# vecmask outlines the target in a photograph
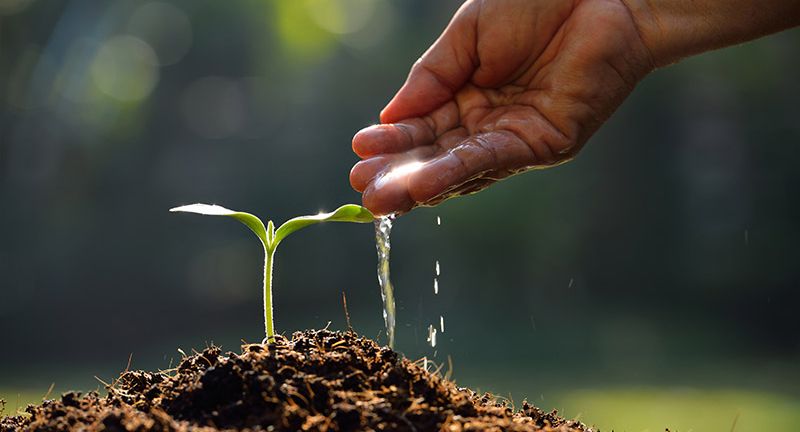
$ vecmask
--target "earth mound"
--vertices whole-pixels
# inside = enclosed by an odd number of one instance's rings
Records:
[[[243,431],[504,431],[592,432],[579,422],[559,418],[555,412],[547,413],[525,402],[519,411],[487,394],[480,395],[455,384],[394,352],[354,333],[321,330],[294,333],[290,339],[278,335],[274,343],[243,345],[241,354],[223,352],[216,346],[183,358],[177,368],[160,372],[126,371],[107,388],[107,395],[66,393],[61,398],[26,407],[26,414],[0,419],[0,432],[23,431]]]

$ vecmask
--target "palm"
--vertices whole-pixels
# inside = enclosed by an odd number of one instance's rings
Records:
[[[501,179],[526,170],[550,166],[569,160],[629,93],[650,66],[630,14],[620,0],[585,0],[575,5],[570,1],[552,3],[509,0],[506,5],[498,2],[469,3],[462,8],[441,38],[414,68],[406,84],[381,115],[384,124],[365,129],[354,138],[354,148],[364,160],[355,166],[351,175],[353,186],[364,193],[364,204],[379,213],[406,211],[418,205],[434,205],[450,197],[478,191]],[[407,161],[425,161],[413,170],[400,169],[401,175],[385,175]],[[459,37],[474,41],[475,35],[486,35],[466,46]]]

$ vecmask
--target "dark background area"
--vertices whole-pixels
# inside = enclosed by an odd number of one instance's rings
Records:
[[[357,158],[350,150],[351,135],[371,122],[403,81],[411,64],[439,34],[460,2],[366,0],[110,2],[2,0],[0,10],[0,396],[44,392],[51,385],[92,389],[125,367],[131,352],[135,368],[165,368],[184,351],[214,342],[228,349],[262,338],[260,244],[246,229],[231,221],[167,213],[168,208],[194,202],[215,203],[280,221],[361,200],[348,184],[348,171]],[[514,177],[479,194],[403,215],[394,225],[392,268],[398,303],[398,349],[413,359],[425,356],[438,363],[452,359],[458,382],[546,406],[569,405],[568,392],[578,389],[728,389],[774,395],[794,408],[800,395],[800,289],[800,198],[800,123],[800,33],[796,30],[684,61],[649,76],[571,164]],[[368,225],[326,224],[304,230],[283,243],[277,255],[274,291],[276,326],[279,332],[322,327],[345,328],[341,292],[345,292],[355,330],[384,342],[373,230]],[[435,350],[426,344],[427,328],[443,316],[447,327]],[[440,295],[433,294],[434,261],[441,262]]]

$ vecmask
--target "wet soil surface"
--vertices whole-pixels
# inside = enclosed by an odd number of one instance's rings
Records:
[[[480,395],[462,388],[385,347],[352,333],[322,330],[295,333],[291,339],[280,337],[271,345],[243,345],[241,354],[224,353],[216,346],[184,358],[177,368],[158,372],[126,371],[108,387],[108,395],[67,393],[60,398],[29,406],[24,414],[0,419],[0,431],[215,431],[219,430],[290,431],[537,431],[559,432],[592,431],[580,423],[559,418],[555,412],[546,413],[524,402],[518,411],[489,395]]]

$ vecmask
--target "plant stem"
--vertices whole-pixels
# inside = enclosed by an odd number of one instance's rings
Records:
[[[274,342],[274,328],[273,319],[272,296],[271,286],[272,284],[273,262],[275,250],[276,249],[265,247],[264,286],[264,316],[266,336],[266,343],[270,343]]]

